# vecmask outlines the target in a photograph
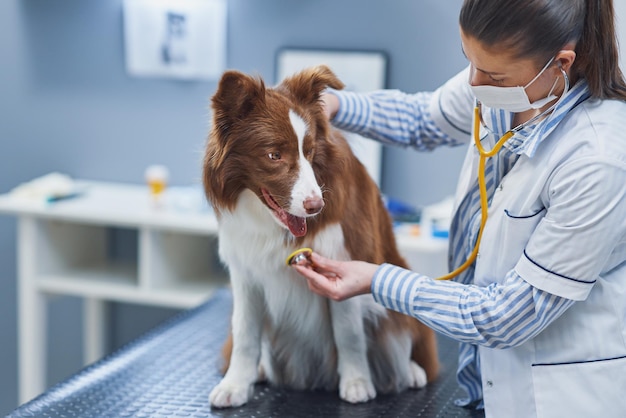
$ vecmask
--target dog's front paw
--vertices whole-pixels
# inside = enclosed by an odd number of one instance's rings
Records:
[[[209,399],[211,405],[218,408],[224,408],[241,406],[246,403],[251,395],[253,389],[252,385],[242,385],[234,384],[223,380],[210,392]]]
[[[371,380],[364,377],[358,377],[350,379],[341,379],[339,390],[340,392],[340,398],[351,403],[359,403],[366,402],[376,397],[376,392]]]
[[[412,388],[417,389],[425,387],[427,383],[427,376],[425,370],[414,361],[410,361],[409,368],[409,386]]]

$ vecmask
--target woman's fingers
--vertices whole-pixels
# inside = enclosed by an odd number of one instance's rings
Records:
[[[341,300],[346,298],[340,293],[340,286],[339,279],[332,273],[321,273],[314,270],[313,268],[299,265],[294,265],[295,270],[307,279],[307,283],[310,290],[322,296],[335,300]]]
[[[343,277],[343,266],[342,262],[324,257],[314,252],[311,257],[312,264],[312,268],[317,272],[325,276],[329,279],[335,279]]]
[[[341,264],[336,261],[322,256],[317,253],[313,252],[311,255],[311,260],[313,264],[313,268],[318,271],[322,271],[333,272],[337,276],[337,270]]]
[[[310,289],[314,292],[325,297],[339,301],[357,295],[370,292],[371,281],[377,265],[358,261],[339,261],[326,258],[314,252],[311,256],[312,263],[306,266],[298,265],[293,266],[297,272],[306,278]]]

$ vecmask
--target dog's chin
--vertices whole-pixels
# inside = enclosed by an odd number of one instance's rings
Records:
[[[291,214],[281,207],[266,189],[262,189],[262,194],[266,203],[269,207],[273,216],[278,222],[282,226],[289,230],[294,237],[301,237],[307,234],[307,223],[305,217],[301,217]]]

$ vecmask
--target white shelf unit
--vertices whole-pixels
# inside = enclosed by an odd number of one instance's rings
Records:
[[[18,366],[20,403],[26,402],[45,390],[46,318],[46,299],[50,294],[81,296],[84,301],[84,358],[86,365],[103,357],[107,325],[106,305],[108,301],[127,302],[185,309],[198,305],[208,298],[217,288],[228,284],[228,277],[217,256],[217,221],[212,211],[181,211],[168,204],[155,207],[146,186],[82,181],[78,185],[85,192],[78,197],[50,204],[17,199],[9,195],[0,195],[0,213],[16,215],[18,219]],[[447,240],[399,234],[397,238],[400,250],[414,270],[435,277],[446,273]],[[124,246],[123,254],[118,254],[117,246]]]
[[[216,257],[216,236],[195,234],[156,227],[141,227],[134,231],[137,236],[135,240],[137,247],[135,260],[120,260],[110,254],[113,239],[114,225],[98,225],[42,218],[33,221],[33,232],[37,262],[34,272],[38,289],[47,293],[54,293],[180,308],[188,308],[203,302],[217,287],[227,285],[226,275],[219,267],[219,261]]]
[[[19,394],[21,404],[45,390],[46,320],[46,298],[50,295],[70,295],[84,298],[84,341],[85,363],[90,363],[103,356],[107,325],[106,302],[113,301],[186,309],[203,303],[217,288],[228,285],[228,277],[217,256],[217,221],[211,211],[182,211],[173,208],[166,198],[161,205],[156,205],[145,186],[92,182],[78,182],[84,193],[75,198],[49,203],[15,198],[9,194],[0,196],[0,212],[18,216],[18,296]],[[122,254],[116,249],[120,244],[127,250]]]

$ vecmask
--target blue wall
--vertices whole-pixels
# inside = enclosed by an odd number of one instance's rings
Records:
[[[131,78],[124,72],[121,0],[4,0],[0,2],[0,194],[20,183],[55,170],[80,178],[141,183],[143,170],[149,164],[157,162],[170,166],[173,184],[185,185],[199,181],[200,160],[209,121],[208,99],[216,88],[215,82],[190,82]],[[276,50],[286,46],[344,49],[372,49],[386,51],[389,57],[388,87],[410,91],[432,89],[465,66],[458,37],[457,15],[462,0],[310,0],[228,0],[228,67],[259,74],[274,82]],[[434,202],[453,192],[464,149],[444,149],[421,155],[412,151],[387,148],[384,152],[382,188],[385,193],[419,205]],[[17,388],[15,222],[11,216],[0,216],[0,415],[17,407]],[[73,373],[81,365],[80,300],[59,297],[50,303],[50,366],[48,384],[52,384]],[[115,304],[113,311],[112,349],[137,336],[174,312],[169,310]]]

